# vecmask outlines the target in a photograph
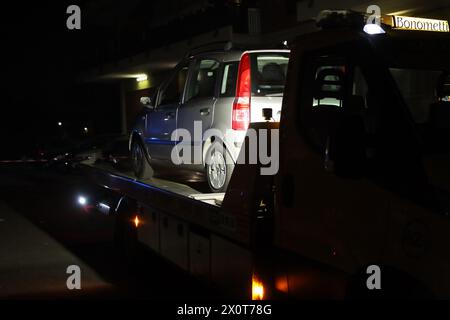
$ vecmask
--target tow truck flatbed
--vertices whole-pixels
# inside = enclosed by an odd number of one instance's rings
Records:
[[[128,197],[137,201],[144,206],[165,214],[173,216],[185,221],[207,229],[237,241],[241,240],[239,236],[236,236],[236,218],[225,214],[221,208],[225,193],[203,193],[187,185],[160,178],[156,178],[140,180],[132,177],[132,174],[125,171],[119,171],[112,166],[107,164],[81,164],[81,168],[94,184],[114,192],[121,196]]]
[[[109,203],[100,201],[95,206],[109,208],[108,213],[116,214],[116,225],[126,225],[119,230],[133,230],[133,238],[188,272],[213,284],[238,297],[249,298],[252,294],[252,290],[255,277],[255,244],[264,244],[271,240],[271,233],[261,242],[258,230],[263,223],[269,229],[273,228],[272,220],[264,218],[266,206],[261,196],[262,190],[272,194],[269,181],[274,177],[260,175],[260,164],[240,164],[236,166],[226,193],[203,193],[198,189],[188,185],[158,178],[137,181],[128,171],[119,170],[109,163],[94,163],[87,161],[78,165],[88,180],[107,194],[106,199],[116,198]],[[278,123],[262,123],[250,125],[259,128],[278,128]],[[130,238],[129,234],[120,238]]]

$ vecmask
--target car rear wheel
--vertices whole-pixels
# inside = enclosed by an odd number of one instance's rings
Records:
[[[144,149],[142,145],[136,141],[132,143],[131,153],[132,163],[135,176],[139,179],[148,179],[153,177],[153,171],[149,163]]]
[[[219,143],[215,143],[207,150],[206,161],[206,173],[208,184],[212,192],[225,192],[227,188],[229,182],[234,168],[234,163],[229,153],[223,145]]]

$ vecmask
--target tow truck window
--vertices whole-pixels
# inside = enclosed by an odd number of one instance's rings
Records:
[[[423,183],[423,171],[418,160],[417,140],[396,93],[392,86],[394,82],[390,81],[388,71],[380,64],[367,62],[368,60],[379,57],[363,44],[352,44],[305,56],[303,63],[304,69],[302,76],[300,91],[300,131],[305,140],[310,146],[324,161],[324,170],[333,169],[335,159],[339,159],[341,168],[351,168],[360,161],[360,166],[356,172],[365,176],[381,187],[409,198],[418,203],[426,201],[421,195]],[[356,128],[355,135],[346,135],[350,131],[343,130],[342,123],[351,118],[357,124],[360,117],[363,127]],[[345,154],[355,145],[359,150],[348,158],[353,165],[347,167]],[[315,99],[334,98],[334,103],[315,105]],[[321,70],[332,69],[336,69],[322,74],[322,79],[330,82],[315,83]],[[349,138],[349,145],[337,140],[338,134],[340,140],[344,137]],[[360,45],[360,49],[365,55],[354,49],[355,45]],[[317,92],[321,86],[324,92]],[[342,56],[341,52],[345,53],[347,57]],[[339,77],[343,75],[343,82]]]
[[[313,100],[313,107],[324,105],[334,106],[338,107],[342,107],[343,101],[345,67],[342,65],[324,65],[322,66],[318,66],[315,72],[315,78],[314,80],[315,84]]]
[[[347,64],[343,57],[319,57],[314,58],[310,63],[310,69],[309,73],[304,81],[311,87],[302,91],[306,93],[304,98],[305,104],[301,112],[305,137],[313,148],[319,153],[325,157],[330,144],[344,112],[348,113],[357,114],[364,118],[367,113],[366,97],[368,93],[368,89],[367,83],[359,67]],[[357,104],[353,103],[355,100],[360,101]]]
[[[400,95],[404,103],[398,103],[409,114],[408,122],[413,122],[415,133],[421,146],[421,152],[435,154],[450,153],[450,113],[450,62],[449,58],[450,50],[448,34],[410,33],[395,37],[377,37],[372,44],[377,58],[386,68],[387,73],[392,77],[392,85]]]
[[[209,59],[205,59],[196,63],[195,69],[190,78],[188,89],[185,100],[186,102],[197,98],[212,98],[215,94],[215,87],[216,83],[217,73],[219,69],[219,62]]]
[[[399,68],[390,68],[390,71],[410,111],[415,123],[422,124],[428,122],[430,114],[430,106],[441,99],[443,101],[448,100],[448,96],[439,97],[436,95],[438,83],[438,81],[443,72],[434,70],[403,69]]]
[[[408,109],[413,120],[422,145],[422,149],[425,154],[446,154],[450,153],[450,141],[448,138],[450,135],[450,80],[446,71],[403,68],[396,67],[389,69]]]

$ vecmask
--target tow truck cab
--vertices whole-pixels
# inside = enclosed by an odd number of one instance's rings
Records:
[[[392,281],[383,288],[398,288],[400,282],[409,284],[401,290],[411,294],[428,292],[440,297],[450,297],[450,249],[450,123],[450,36],[447,23],[440,32],[397,30],[394,24],[382,24],[375,34],[365,33],[363,26],[341,16],[338,23],[328,22],[323,30],[300,37],[290,45],[291,55],[280,123],[280,170],[275,179],[276,192],[275,213],[275,246],[326,264],[351,275],[361,275],[354,287],[366,292],[366,266],[374,264],[380,266],[382,273],[389,274]],[[295,295],[302,290],[301,281],[291,281],[288,292]],[[293,271],[286,278],[297,279],[302,276]],[[408,290],[412,287],[427,289]]]

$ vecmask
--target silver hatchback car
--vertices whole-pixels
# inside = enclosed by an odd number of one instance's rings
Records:
[[[158,167],[185,169],[206,175],[206,179],[212,192],[225,192],[247,130],[249,123],[264,121],[262,110],[270,107],[275,121],[279,121],[286,75],[289,58],[289,50],[232,50],[227,51],[204,52],[187,58],[178,64],[171,75],[159,88],[153,98],[142,98],[141,102],[146,106],[138,117],[130,136],[130,149],[135,173],[138,178],[149,178]]]

